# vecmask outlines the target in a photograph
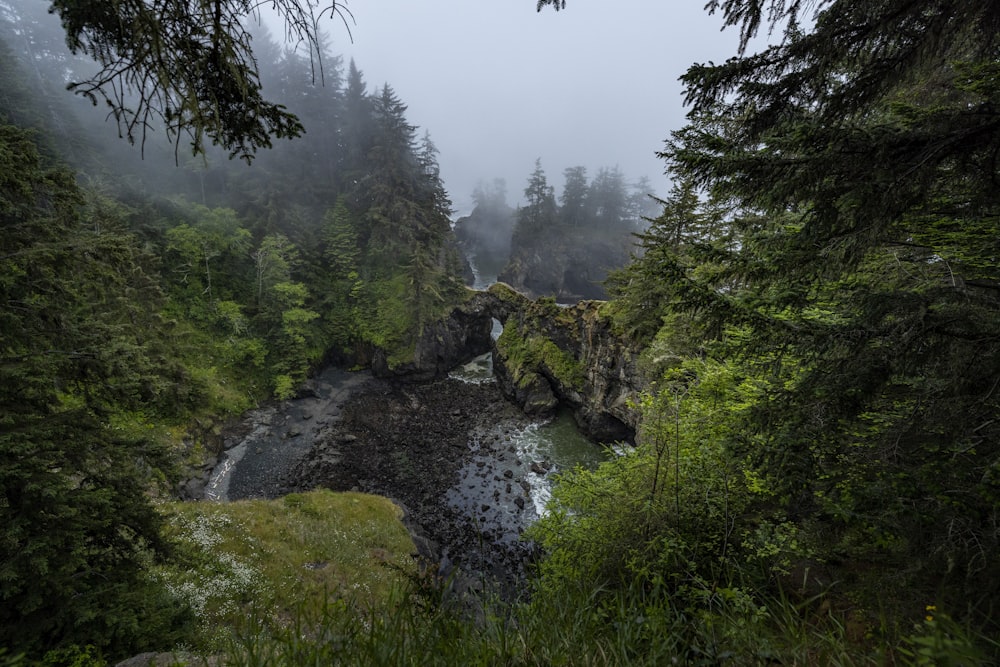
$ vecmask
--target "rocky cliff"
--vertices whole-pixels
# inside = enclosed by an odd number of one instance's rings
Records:
[[[581,430],[591,438],[605,442],[633,439],[640,415],[633,406],[645,382],[638,368],[639,347],[614,330],[603,301],[583,301],[571,306],[559,306],[552,297],[533,300],[500,282],[483,291],[469,290],[469,298],[445,318],[425,328],[416,345],[411,361],[390,365],[384,352],[375,350],[371,368],[376,376],[425,380],[442,377],[452,368],[492,349],[494,372],[502,392],[529,415],[548,415],[562,405],[571,409]],[[504,324],[503,332],[495,342],[490,335],[494,317]]]
[[[637,362],[640,349],[616,332],[600,301],[582,301],[571,307],[560,307],[551,297],[530,301],[502,283],[487,290],[505,307],[504,330],[493,349],[494,371],[503,392],[529,414],[548,414],[561,405],[571,408],[579,427],[592,438],[606,442],[632,439],[639,420],[639,413],[633,406],[644,384]]]
[[[603,285],[610,271],[623,267],[629,260],[634,241],[631,231],[615,234],[594,232],[570,234],[564,231],[554,230],[531,244],[516,244],[511,250],[509,261],[500,274],[499,279],[533,296],[554,296],[559,303],[572,303],[582,299],[607,299],[607,293]]]
[[[415,342],[412,358],[403,362],[391,363],[385,350],[375,349],[372,355],[371,368],[375,377],[394,377],[422,381],[441,378],[453,368],[489,351],[492,345],[492,316],[473,295],[477,293],[469,289],[470,300],[454,308],[448,316],[425,326]]]

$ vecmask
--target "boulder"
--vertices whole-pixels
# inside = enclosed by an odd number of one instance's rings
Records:
[[[603,302],[585,301],[567,308],[557,306],[552,299],[524,300],[507,317],[503,333],[495,343],[493,352],[494,374],[503,393],[529,414],[551,414],[560,404],[570,408],[579,427],[589,437],[602,442],[632,441],[640,418],[636,405],[646,382],[638,368],[639,346],[615,332],[609,317],[602,312]],[[517,301],[508,298],[505,302],[509,306]]]
[[[425,381],[443,377],[453,368],[489,351],[492,343],[492,316],[476,304],[464,304],[454,309],[447,317],[425,326],[414,347],[412,359],[401,362],[392,362],[385,350],[375,349],[371,363],[372,373],[377,377],[392,377],[417,381]]]

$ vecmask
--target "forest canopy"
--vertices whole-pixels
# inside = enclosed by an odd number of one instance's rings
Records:
[[[107,3],[82,2],[78,0],[53,0],[50,10],[60,16],[70,51],[90,56],[101,67],[97,73],[71,83],[69,89],[107,107],[130,142],[143,141],[150,125],[162,123],[177,143],[186,135],[195,154],[204,152],[206,141],[222,147],[229,155],[250,161],[259,148],[270,148],[272,138],[297,137],[303,133],[302,123],[284,105],[264,98],[258,60],[253,51],[250,24],[262,22],[262,5],[242,0],[216,0],[192,3],[181,0],[152,3],[141,0]],[[266,6],[283,20],[287,39],[303,45],[322,70],[321,21],[334,16],[345,20],[350,14],[344,3],[307,0],[276,0]]]
[[[609,283],[613,298],[587,310],[591,330],[626,341],[646,385],[631,407],[641,415],[636,442],[596,469],[564,471],[547,513],[529,533],[542,548],[530,603],[458,619],[426,589],[385,628],[374,614],[354,635],[314,633],[338,651],[356,641],[382,658],[401,648],[444,664],[572,664],[608,654],[611,663],[888,664],[989,664],[996,661],[1000,590],[1000,156],[1000,4],[951,0],[712,0],[706,7],[742,33],[742,52],[722,64],[694,64],[684,76],[689,120],[661,148],[674,187],[638,236],[640,251]],[[314,21],[344,8],[295,2],[279,5],[307,48],[283,48],[263,30],[243,26],[255,5],[236,2],[147,4],[55,2],[72,48],[100,61],[102,72],[76,89],[109,106],[135,141],[154,121],[190,138],[199,160],[139,169],[137,157],[64,109],[22,66],[58,81],[80,63],[54,58],[56,43],[35,33],[24,50],[0,46],[0,408],[0,645],[36,660],[52,649],[99,650],[118,658],[190,639],[193,612],[150,573],[177,555],[153,498],[177,494],[178,467],[201,465],[220,420],[272,397],[291,398],[317,363],[405,367],[427,327],[466,295],[433,140],[408,121],[406,104],[389,84],[370,89],[359,67],[332,54]],[[559,201],[538,162],[518,212],[505,207],[502,186],[478,194],[505,215],[526,247],[546,246],[580,228],[633,232],[642,213],[615,170],[567,169]],[[311,635],[293,623],[283,657],[308,654]],[[32,4],[0,2],[7,25],[29,18]],[[745,53],[750,38],[768,29],[774,39],[758,53]],[[309,126],[310,141],[266,145]],[[319,53],[325,81],[313,80],[308,62]],[[542,302],[562,319],[577,311]],[[565,9],[563,0],[540,0],[536,6]],[[255,156],[252,170],[228,158]]]
[[[642,256],[612,280],[617,324],[642,343],[657,384],[647,400],[639,456],[563,486],[560,513],[542,522],[541,537],[557,556],[545,562],[556,595],[576,576],[667,589],[675,604],[706,611],[724,605],[715,592],[758,600],[765,591],[819,595],[850,610],[877,635],[875,618],[922,618],[922,611],[943,609],[995,634],[1000,538],[1000,400],[996,391],[1000,368],[1000,200],[998,196],[1000,7],[990,2],[725,0],[706,4],[741,33],[741,53],[722,64],[694,64],[683,77],[688,125],[671,134],[661,153],[674,184],[661,215],[641,237]],[[766,30],[770,42],[757,53],[746,53],[750,40]],[[947,659],[928,648],[929,665]],[[544,0],[538,5],[562,9],[564,3]]]
[[[443,316],[462,295],[460,264],[449,223],[450,202],[440,180],[433,141],[406,120],[406,106],[388,84],[369,92],[360,69],[325,50],[326,81],[311,80],[307,54],[277,46],[265,31],[256,35],[261,75],[312,130],[309,141],[277,145],[248,169],[209,145],[203,160],[176,166],[167,146],[151,146],[145,160],[120,142],[103,141],[103,121],[67,110],[54,90],[79,62],[49,57],[61,51],[27,4],[1,5],[0,22],[29,47],[16,52],[0,41],[0,434],[0,647],[38,659],[51,649],[90,645],[120,658],[181,636],[190,629],[191,612],[153,577],[150,569],[174,555],[153,499],[176,494],[186,466],[201,466],[219,421],[272,397],[289,398],[322,359],[365,368],[378,351],[389,371],[413,358],[415,340],[427,324]]]

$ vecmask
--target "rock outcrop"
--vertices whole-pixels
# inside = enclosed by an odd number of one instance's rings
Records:
[[[603,285],[610,271],[623,267],[629,260],[634,241],[630,232],[615,236],[594,233],[590,235],[563,235],[546,238],[532,246],[516,246],[512,249],[509,261],[500,274],[499,279],[533,296],[554,296],[559,303],[573,303],[582,299],[607,299],[607,293]]]
[[[581,430],[594,439],[607,442],[633,439],[640,418],[635,405],[644,382],[637,366],[639,349],[614,331],[610,319],[603,311],[604,301],[582,301],[571,307],[560,307],[551,299],[538,299],[505,323],[504,330],[494,348],[494,371],[504,393],[530,413],[548,413],[560,404],[570,407]]]
[[[371,368],[375,377],[392,377],[424,381],[443,377],[453,368],[489,351],[492,345],[492,315],[474,298],[456,307],[447,317],[426,325],[416,341],[411,359],[400,363],[392,363],[384,350],[376,349],[372,355]]]
[[[503,195],[495,193],[493,198],[488,197],[476,206],[470,215],[457,219],[454,229],[458,243],[465,255],[472,258],[479,271],[485,275],[496,276],[509,261],[511,250],[511,241],[516,219],[516,211],[503,201]]]
[[[493,365],[498,384],[505,395],[529,414],[538,415],[550,414],[561,405],[571,408],[578,424],[589,437],[605,442],[633,439],[639,418],[635,404],[644,382],[637,365],[639,348],[615,331],[602,301],[582,301],[573,306],[561,307],[551,298],[532,300],[503,283],[497,283],[469,299],[465,307],[501,321],[504,325],[503,333],[493,345]]]
[[[640,415],[634,405],[645,383],[636,363],[640,352],[637,346],[615,331],[603,301],[582,301],[572,306],[562,307],[551,298],[532,300],[502,282],[482,291],[470,290],[470,297],[446,318],[425,328],[416,345],[412,361],[390,365],[384,353],[376,351],[372,365],[375,376],[425,380],[442,377],[452,368],[492,349],[494,372],[503,394],[532,416],[552,414],[560,405],[570,407],[582,431],[595,440],[607,442],[633,439]],[[504,324],[503,334],[494,342],[490,335],[493,318]]]

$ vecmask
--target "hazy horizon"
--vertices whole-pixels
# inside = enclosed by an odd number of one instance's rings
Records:
[[[564,168],[583,165],[592,179],[600,167],[618,167],[631,182],[646,175],[657,193],[665,194],[668,185],[662,160],[655,156],[670,132],[683,126],[685,115],[679,78],[693,62],[721,62],[735,54],[738,37],[734,30],[721,31],[722,17],[709,15],[699,5],[672,7],[635,0],[621,0],[612,6],[598,0],[570,0],[565,10],[536,12],[534,0],[499,3],[473,3],[451,0],[420,4],[401,0],[348,3],[355,22],[350,25],[353,43],[338,18],[325,23],[336,53],[356,61],[371,91],[388,82],[408,107],[408,121],[429,132],[438,149],[442,177],[458,215],[469,212],[472,192],[478,182],[505,178],[510,204],[519,200],[536,159],[540,159],[550,184],[561,190]]]

